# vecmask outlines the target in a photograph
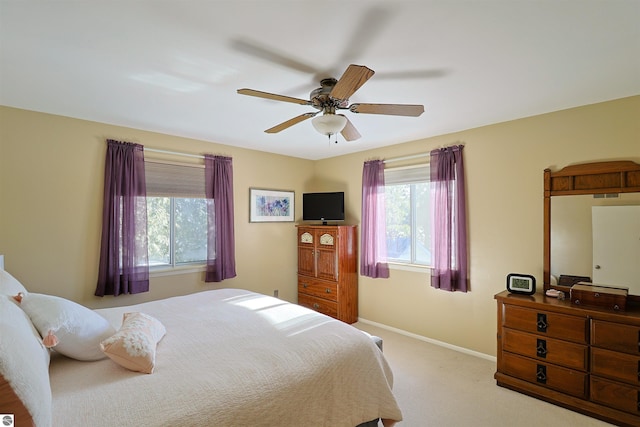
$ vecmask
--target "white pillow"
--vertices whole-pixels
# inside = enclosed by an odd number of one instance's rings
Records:
[[[21,292],[26,294],[28,292],[21,283],[5,270],[0,269],[0,294],[8,295],[12,296],[16,295]]]
[[[114,335],[103,341],[100,345],[105,354],[115,362],[129,370],[151,374],[154,370],[157,344],[166,334],[166,329],[162,323],[155,318],[144,313],[136,312],[132,312],[123,314],[123,323],[119,331]]]
[[[36,426],[52,426],[52,398],[49,377],[49,352],[42,344],[41,339],[25,312],[15,305],[10,296],[0,295],[0,377],[4,378],[29,413]],[[7,413],[14,408],[1,405],[0,409]],[[1,395],[0,401],[4,399],[5,395]],[[16,420],[17,425],[22,420]]]
[[[103,359],[105,356],[100,349],[99,343],[116,332],[107,320],[92,310],[73,302],[60,297],[34,293],[25,293],[20,304],[22,308],[29,316],[42,337],[46,337],[52,332],[57,338],[58,343],[53,349],[57,352],[69,357],[79,360],[87,361]]]

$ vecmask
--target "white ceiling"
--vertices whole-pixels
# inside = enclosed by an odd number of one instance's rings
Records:
[[[423,138],[577,106],[640,94],[640,0],[518,0],[328,1],[240,0],[180,1],[106,0],[64,1],[0,0],[0,104],[310,159],[319,159]],[[339,136],[337,145],[315,131],[309,119],[277,134],[266,134],[262,131],[314,108],[241,95],[235,90],[248,88],[306,99],[322,77],[339,77],[350,63],[368,66],[377,73],[351,97],[351,102],[424,104],[426,110],[419,118],[345,113],[363,136],[358,141],[346,142]],[[151,147],[154,141],[139,141]]]

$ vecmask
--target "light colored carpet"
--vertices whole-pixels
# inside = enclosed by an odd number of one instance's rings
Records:
[[[354,326],[383,339],[384,354],[394,373],[394,393],[403,412],[403,420],[396,427],[508,427],[554,427],[559,426],[602,427],[610,424],[580,414],[498,386],[493,378],[496,368],[495,362],[446,348],[359,321]]]

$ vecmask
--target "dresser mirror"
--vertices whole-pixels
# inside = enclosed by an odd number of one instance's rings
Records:
[[[640,234],[635,231],[625,233],[625,229],[636,227],[637,214],[640,210],[640,165],[632,161],[614,161],[572,165],[555,172],[548,169],[544,171],[544,291],[553,288],[569,293],[570,286],[563,286],[552,279],[563,275],[588,277],[598,284],[629,288],[629,300],[640,301],[640,255]],[[634,225],[624,225],[621,231],[605,231],[604,238],[596,237],[596,254],[594,259],[594,244],[592,220],[597,224],[614,225],[622,224],[627,220],[609,219],[611,215],[630,218]],[[598,255],[606,245],[613,245],[613,249],[604,249],[606,255],[622,254],[627,257],[626,261],[617,255],[611,258],[623,267],[610,268],[611,264]],[[615,232],[622,233],[622,238],[613,237]]]

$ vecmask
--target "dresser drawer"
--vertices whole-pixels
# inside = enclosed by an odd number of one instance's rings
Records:
[[[319,280],[302,276],[298,276],[298,294],[302,293],[333,301],[337,301],[337,283]]]
[[[586,345],[578,344],[523,332],[518,331],[505,328],[502,335],[503,344],[503,350],[507,351],[548,363],[558,364],[569,368],[583,371],[587,371],[588,357],[588,348]]]
[[[627,353],[630,354],[640,355],[640,327],[599,320],[592,320],[591,343],[594,346]]]
[[[321,313],[332,317],[337,318],[338,315],[337,304],[336,302],[331,301],[301,293],[298,293],[298,304],[305,307],[312,309]]]
[[[554,313],[526,308],[505,304],[503,315],[503,326],[510,328],[545,336],[583,344],[587,344],[587,318]]]
[[[618,352],[591,347],[591,370],[592,374],[602,376],[621,381],[634,385],[640,386],[640,356],[634,356]]]
[[[588,375],[584,372],[578,371],[516,355],[504,351],[502,355],[503,365],[503,373],[532,383],[584,399],[587,397],[587,383]]]
[[[590,397],[592,401],[620,410],[640,416],[640,388],[612,381],[592,375],[590,381]],[[640,419],[637,421],[640,423]]]

